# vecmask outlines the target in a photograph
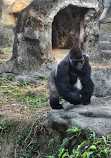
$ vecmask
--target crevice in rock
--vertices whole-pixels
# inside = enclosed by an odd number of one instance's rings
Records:
[[[80,114],[86,117],[90,117],[99,118],[111,118],[111,115],[107,114],[109,113],[105,113],[99,112],[101,113],[96,113],[88,111],[86,112],[81,112]]]

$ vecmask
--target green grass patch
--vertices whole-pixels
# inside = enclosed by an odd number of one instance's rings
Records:
[[[17,122],[16,122],[13,120],[8,120],[3,116],[1,116],[0,119],[0,145],[2,143],[7,135],[7,134],[12,133],[13,135],[14,131],[16,131]]]
[[[49,104],[48,97],[49,97],[47,88],[46,87],[46,81],[42,84],[37,86],[33,85],[29,85],[28,82],[24,81],[16,84],[11,82],[6,79],[4,79],[0,78],[0,92],[4,94],[6,97],[7,95],[9,100],[13,98],[14,100],[15,98],[17,102],[19,102],[30,110],[31,113],[35,112],[38,107],[48,106]]]
[[[33,122],[26,125],[18,134],[18,136],[16,140],[16,158],[32,158],[36,157],[45,158],[47,154],[52,154],[56,151],[58,146],[60,143],[60,137],[55,134],[51,132],[48,132],[43,126],[43,120],[44,122],[43,116],[39,117],[38,116],[37,120],[33,121]]]
[[[34,124],[29,124],[29,125],[24,127],[23,129],[19,134],[17,139],[16,140],[17,157],[17,158],[22,157],[30,158],[34,155],[36,155],[36,157],[39,153],[39,149],[40,145],[37,139],[36,134],[36,125]]]

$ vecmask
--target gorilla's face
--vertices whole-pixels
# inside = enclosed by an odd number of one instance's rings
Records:
[[[81,59],[70,59],[71,66],[75,69],[81,71],[84,65],[85,60],[83,56]]]

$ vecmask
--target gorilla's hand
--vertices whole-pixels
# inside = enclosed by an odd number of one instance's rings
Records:
[[[85,105],[87,105],[91,103],[91,101],[83,101],[82,99],[82,104]]]
[[[90,99],[88,98],[86,98],[88,97],[84,95],[81,97],[81,101],[83,105],[87,105],[91,103]]]
[[[79,92],[81,96],[81,101],[83,105],[87,105],[91,103],[90,97],[88,97],[88,93],[86,92],[82,89],[82,90],[79,91]]]

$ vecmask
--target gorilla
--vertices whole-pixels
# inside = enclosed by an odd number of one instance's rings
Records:
[[[50,104],[52,109],[63,109],[63,107],[59,102],[59,98],[61,97],[70,103],[76,105],[81,104],[86,105],[91,103],[91,97],[93,93],[94,88],[94,84],[91,78],[91,68],[89,64],[89,59],[87,55],[83,54],[81,49],[77,47],[72,47],[66,57],[61,61],[57,67],[53,69],[48,77],[48,85],[50,96]],[[81,83],[81,89],[78,89],[76,85],[75,84],[77,83],[77,79],[79,79]]]

